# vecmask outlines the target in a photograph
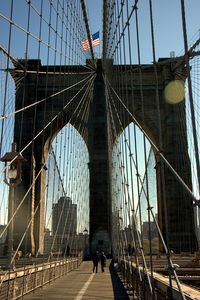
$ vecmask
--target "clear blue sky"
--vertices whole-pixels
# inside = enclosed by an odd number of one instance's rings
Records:
[[[156,57],[168,57],[171,51],[174,51],[177,56],[182,53],[184,47],[182,31],[181,8],[181,0],[152,0],[153,8],[156,49]],[[138,9],[141,44],[142,60],[144,63],[148,63],[152,61],[150,27],[149,18],[149,0],[139,0]],[[188,41],[194,41],[193,38],[200,28],[200,0],[185,0],[185,6],[187,25]],[[102,39],[102,6],[103,0],[87,0],[88,12],[90,23],[91,32],[94,33],[100,29]],[[131,1],[132,4],[135,1]]]
[[[156,51],[156,57],[167,57],[171,51],[175,51],[176,55],[179,55],[183,49],[182,25],[181,18],[181,0],[153,0],[153,9],[155,33]],[[139,0],[138,9],[140,30],[142,62],[147,63],[152,62],[151,42],[149,16],[149,0]],[[190,41],[200,28],[200,19],[199,15],[200,9],[200,0],[185,0],[186,13],[188,33],[188,40]],[[100,30],[101,43],[102,41],[102,18],[103,0],[86,0],[87,5],[91,31],[92,34]],[[21,26],[25,28],[27,27],[27,5],[26,1],[14,0],[14,17]],[[24,48],[24,45],[25,34],[19,30],[15,28],[13,34],[14,35],[19,37],[13,41],[12,48],[13,54],[17,57],[23,57],[25,49],[20,52],[20,46]],[[9,26],[7,22],[0,17],[0,43],[7,44]],[[9,17],[11,0],[0,0],[0,12]],[[38,35],[39,20],[33,13],[31,17],[33,21],[30,25],[30,31],[36,35]],[[30,51],[32,53],[38,49],[38,44],[33,40],[31,40]],[[32,3],[39,11],[40,9],[40,1],[32,1]],[[48,8],[44,13],[44,17],[48,20]],[[46,0],[43,3],[48,7],[50,1]],[[133,46],[134,48],[135,34],[132,35]],[[134,0],[129,0],[129,3],[134,3]],[[46,40],[45,33],[42,38]],[[94,51],[99,52],[98,47]],[[131,19],[134,20],[134,15]]]

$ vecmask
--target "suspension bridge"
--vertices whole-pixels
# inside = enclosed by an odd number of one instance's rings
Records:
[[[200,201],[199,197],[200,175],[199,149],[200,143],[199,71],[200,43],[199,27],[195,27],[195,33],[189,30],[190,11],[196,12],[200,7],[198,1],[181,0],[170,4],[170,9],[159,1],[123,0],[95,1],[102,19],[99,29],[93,30],[91,19],[94,1],[74,0],[10,0],[0,2],[0,111],[0,299],[125,299],[200,299]],[[157,54],[159,34],[173,36],[173,29],[177,35],[172,50],[181,39],[180,53]],[[106,272],[101,272],[99,263],[98,274],[92,272],[92,258],[96,251],[105,253],[107,259]],[[165,16],[157,23],[160,13],[163,9],[171,17],[167,26]],[[176,23],[178,29],[170,27],[173,17],[177,18]]]

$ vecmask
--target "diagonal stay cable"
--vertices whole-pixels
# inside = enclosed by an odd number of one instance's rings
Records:
[[[168,250],[162,234],[158,223],[154,214],[150,205],[148,205],[148,211],[149,209],[154,221],[160,237],[165,251],[166,255],[168,254]],[[175,277],[175,278],[177,285],[178,288],[181,294],[183,299],[185,299],[185,297],[181,288],[180,282],[178,278],[177,274],[173,266],[173,261],[172,263],[171,257],[168,262],[169,263],[169,267]],[[112,98],[112,105],[114,106],[115,112],[115,113],[117,116],[118,121],[120,124],[121,129],[123,129],[122,123],[113,100],[112,96],[110,95],[111,100]],[[141,189],[143,190],[145,198],[146,198],[147,200],[148,196],[144,187],[144,182],[139,175],[139,180],[141,185]],[[139,243],[141,243],[141,240],[139,234],[136,229],[137,238]],[[146,260],[144,256],[143,261],[145,264],[145,268],[147,273],[148,267],[147,269]],[[130,199],[130,193],[126,184],[127,190],[127,194]],[[132,155],[131,158],[133,161],[135,167],[136,169],[136,164],[134,159]],[[130,151],[130,146],[128,142],[128,140],[125,141]],[[133,213],[134,223],[136,222],[135,217],[136,219],[135,213]],[[128,182],[127,181],[127,178],[126,180],[125,175],[124,173],[124,181]],[[142,247],[142,243],[140,249],[143,255]]]
[[[198,181],[199,188],[200,190],[200,166],[199,151],[199,147],[198,142],[196,125],[195,120],[195,113],[192,88],[191,74],[190,69],[189,58],[187,54],[185,56],[185,60],[188,78],[188,89],[190,105],[191,121],[192,126],[192,130],[195,154],[196,166],[197,177]],[[188,48],[187,31],[186,23],[185,8],[184,0],[181,0],[181,4],[182,22],[183,34],[185,53],[189,52],[188,51]]]
[[[15,67],[19,67],[19,65],[21,69],[25,71],[25,66],[24,68],[23,64],[20,63],[15,57],[11,55],[7,49],[0,44],[0,51],[1,51],[8,56],[11,61]]]
[[[85,112],[82,114],[84,115],[83,120],[86,120],[87,118],[87,113],[86,113],[89,109],[89,104],[91,100],[91,92],[92,82],[91,84],[88,88],[85,94],[85,99],[89,99],[87,101],[83,101],[76,118],[75,123],[77,122],[77,119],[80,114],[81,108],[82,106],[82,109],[85,104]],[[62,189],[65,197],[67,197],[67,193],[64,187],[64,183],[61,174],[56,157],[56,154],[51,144],[51,152],[53,156],[58,174],[59,178],[59,179],[61,182]],[[69,209],[65,218],[65,223],[63,228],[62,237],[60,244],[60,248],[62,244],[64,239],[64,235],[66,228],[67,223],[69,214]],[[79,124],[78,128],[78,132],[82,133],[84,132],[80,131],[81,127],[81,124]],[[54,240],[52,243],[51,250],[55,242]],[[70,228],[67,229],[70,230],[72,223],[70,223]],[[55,234],[56,235],[57,233],[57,229]],[[59,258],[60,257],[57,257],[57,261]],[[67,246],[68,242],[68,240],[66,244]],[[67,123],[70,123],[70,119],[69,122]],[[60,221],[57,222],[60,223]],[[59,225],[60,224],[56,225],[59,226]],[[90,92],[90,96],[89,94]],[[74,123],[73,125],[75,125]],[[66,249],[65,250],[66,252]]]
[[[183,300],[187,300],[186,299],[185,295],[182,290],[180,281],[175,270],[174,265],[171,259],[171,257],[169,257],[168,262],[170,266],[169,266],[171,271],[172,271],[176,281],[176,283],[181,294]],[[150,212],[151,214],[157,229],[163,245],[165,250],[166,256],[168,253],[168,249],[166,244],[164,240],[158,223],[155,216],[152,211],[152,207],[150,207]]]
[[[39,176],[43,168],[43,166],[42,166],[36,177],[33,181],[33,182],[29,188],[21,201],[18,206],[12,217],[9,221],[4,229],[0,235],[0,240],[1,238],[5,232],[8,227],[15,216],[17,212],[23,203],[26,197],[30,191],[33,186],[33,185]],[[82,101],[80,101],[79,104],[76,109],[77,110],[79,106]],[[25,150],[24,148],[21,153]],[[83,95],[82,99],[84,97]],[[32,139],[31,143],[33,141]]]
[[[20,112],[24,111],[41,103],[47,100],[51,99],[56,96],[60,95],[66,91],[71,89],[76,86],[79,85],[87,80],[90,80],[94,74],[93,72],[92,74],[91,74],[85,78],[74,84],[69,87],[66,88],[47,97],[33,103],[27,106],[15,111],[16,112],[12,112],[1,117],[0,116],[0,120],[6,119],[7,118]]]
[[[115,137],[117,136],[116,125],[114,121],[113,110],[112,110],[110,101],[108,101],[108,111],[109,111],[112,122],[114,129],[115,133]],[[135,250],[135,256],[136,264],[138,267],[139,263],[138,256]],[[135,238],[133,238],[133,241],[135,249],[137,248],[135,240]],[[140,271],[142,270],[138,269],[139,273],[140,280],[142,280],[141,272]],[[124,175],[124,183],[127,184],[128,182],[126,178],[125,177]],[[136,229],[137,227],[135,222],[136,218],[132,221],[134,221],[134,225]],[[135,214],[135,210],[132,209],[133,213],[134,214]],[[121,159],[120,158],[119,164],[121,163]],[[119,152],[118,154],[120,154],[120,149]],[[107,93],[109,92],[107,91],[106,91]],[[135,236],[135,234],[132,235]],[[128,199],[130,200],[130,198]],[[132,201],[128,201],[130,202]],[[143,251],[142,249],[141,251]],[[128,192],[129,194],[129,191]]]
[[[20,151],[18,155],[15,156],[12,161],[11,161],[9,165],[13,163],[17,158],[19,154],[22,154],[32,143],[35,140],[52,124],[59,116],[62,112],[61,110],[57,115],[56,115],[45,125],[43,129],[39,131],[31,141]],[[70,100],[63,108],[64,111],[72,102],[80,93],[83,89],[88,83],[87,81],[81,88]],[[94,77],[97,75],[93,75],[89,80],[89,82],[94,80]],[[4,168],[0,170],[0,173],[3,173],[5,170],[5,166]]]
[[[139,245],[139,248],[141,252],[143,262],[144,266],[147,275],[149,286],[152,293],[152,284],[149,276],[148,269],[145,257],[143,250],[142,244],[140,236],[138,229],[136,231],[136,234]],[[137,228],[137,226],[136,227],[137,222],[136,219],[135,212],[133,212],[133,217],[135,228]],[[127,184],[125,184],[126,188],[126,192],[128,196],[129,201],[130,199],[130,192],[128,188]],[[124,183],[128,183],[125,172],[123,175]],[[123,127],[121,121],[117,112],[117,118],[119,122],[123,129]],[[111,106],[111,103],[109,102],[110,108],[112,112]],[[140,275],[140,271],[139,269],[139,273]],[[107,93],[109,93],[108,90]],[[133,211],[133,206],[132,209]],[[111,98],[112,100],[112,97]],[[113,113],[112,114],[113,116]]]
[[[133,5],[129,15],[126,22],[124,27],[120,34],[118,41],[117,40],[116,45],[111,55],[111,57],[113,57],[116,51],[117,50],[122,38],[124,37],[125,33],[125,31],[127,27],[128,26],[132,16],[134,12],[137,8],[137,6],[138,0],[137,0],[135,4]],[[108,54],[109,56],[109,53]]]
[[[40,203],[38,203],[34,212],[31,217],[29,222],[28,223],[26,228],[19,243],[10,262],[10,266],[11,265],[14,263],[15,259],[16,256],[24,239],[25,239],[27,233],[32,223],[32,221],[36,214],[39,208],[41,203],[41,198],[39,202]],[[3,275],[2,279],[0,283],[0,287],[1,287],[7,275],[10,271],[9,268]],[[42,166],[39,172],[40,174],[41,172],[43,168]],[[29,192],[31,188],[30,186],[29,190]],[[37,178],[38,178],[39,174],[38,174]],[[13,218],[12,216],[11,221]],[[34,181],[35,182],[36,178]],[[33,184],[32,185],[33,187]]]
[[[20,66],[20,70],[15,70],[19,72],[30,73],[37,72],[35,73],[43,74],[47,72],[34,71],[31,71],[27,70],[23,64],[17,59],[12,55],[9,52],[4,46],[0,44],[0,51],[1,51],[8,56],[11,61],[16,68],[19,68]],[[95,70],[93,66],[89,64],[89,61],[87,65],[82,65],[82,67],[91,71],[93,71]],[[66,74],[66,73],[56,72],[48,72],[50,74]],[[89,72],[81,72],[78,74],[86,74]],[[76,73],[72,72],[74,73],[67,73],[71,75],[76,74]],[[8,69],[8,71],[12,70],[13,69]]]
[[[42,71],[36,70],[37,71],[29,70],[12,69],[11,68],[9,69],[10,68],[4,70],[7,71],[11,73],[12,74],[18,73],[29,74],[43,74],[43,75],[47,74],[47,72],[46,71]],[[48,76],[49,75],[78,75],[76,74],[80,75],[91,74],[91,71],[85,72],[59,72],[61,71],[57,72],[53,71],[53,72],[48,71]]]
[[[24,28],[20,25],[14,21],[7,17],[1,13],[0,14],[0,18],[4,19],[6,21],[14,26],[26,34],[30,36],[37,41],[42,43],[44,45],[61,55],[62,55],[62,51],[61,53],[58,49],[55,49],[55,47],[53,47],[48,43],[43,40],[40,40],[38,36],[37,36],[31,32]]]
[[[166,165],[171,171],[175,176],[177,180],[181,183],[184,188],[192,198],[195,201],[199,201],[199,199],[197,199],[191,190],[180,176],[171,165],[159,149],[146,132],[145,130],[137,120],[128,108],[124,103],[118,94],[115,90],[111,85],[107,78],[105,78],[105,79],[109,86],[112,90],[122,105],[126,110],[131,117],[139,128],[144,134],[152,146],[153,148]]]
[[[63,205],[61,213],[59,217],[56,230],[54,236],[53,241],[51,246],[51,250],[53,249],[56,239],[57,234],[61,220],[63,214],[64,204],[63,202]],[[73,114],[75,114],[76,113],[78,109],[82,102],[82,106],[85,102],[83,101],[81,101],[85,99],[88,93],[91,89],[93,82],[91,81],[87,88],[87,89],[84,94],[81,100],[76,108],[76,109]],[[67,196],[67,194],[64,187],[61,175],[59,169],[58,165],[54,151],[52,151],[52,152],[56,166],[57,172],[58,170],[58,175],[61,182],[61,183],[65,196]],[[73,117],[71,117],[68,123],[70,123],[70,122],[72,118]],[[78,112],[77,116],[79,114]],[[53,149],[52,146],[51,149]],[[67,218],[66,219],[67,221]]]

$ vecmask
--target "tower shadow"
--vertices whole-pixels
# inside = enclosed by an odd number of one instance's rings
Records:
[[[127,295],[127,291],[119,277],[114,267],[114,262],[112,261],[109,267],[110,272],[111,276],[112,283],[114,295],[114,299],[116,300],[121,299],[126,300],[130,300],[130,298],[128,294]]]

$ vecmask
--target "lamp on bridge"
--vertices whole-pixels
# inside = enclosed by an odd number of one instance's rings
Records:
[[[22,155],[21,154],[21,153],[16,151],[17,146],[16,143],[12,143],[12,150],[11,152],[7,152],[0,160],[1,161],[5,163],[4,176],[4,182],[11,187],[15,187],[17,185],[21,182],[21,163],[26,161]]]
[[[14,265],[13,258],[13,216],[14,210],[15,192],[14,190],[17,185],[22,181],[21,176],[21,166],[22,162],[25,162],[26,160],[21,154],[21,153],[16,151],[17,146],[16,143],[12,143],[12,150],[11,152],[7,152],[0,160],[1,161],[5,163],[4,174],[4,181],[9,187],[9,203],[8,208],[9,206],[8,213],[8,232],[7,236],[8,246],[7,252],[8,258],[8,267],[12,270]]]

